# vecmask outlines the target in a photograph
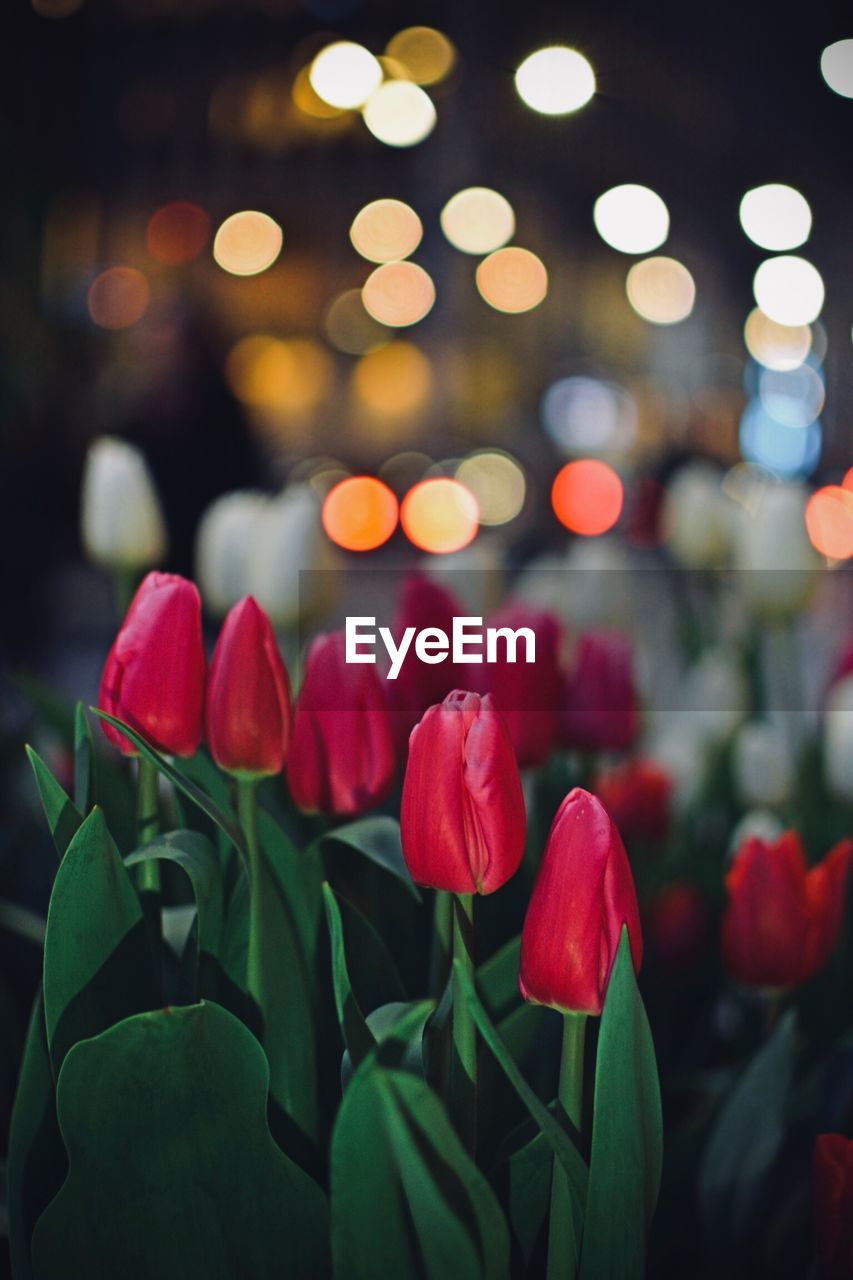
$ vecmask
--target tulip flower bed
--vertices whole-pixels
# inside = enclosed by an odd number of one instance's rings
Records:
[[[484,1277],[615,1278],[663,1275],[805,1274],[814,1254],[809,1195],[813,1160],[817,1252],[828,1277],[851,1275],[853,1147],[843,1133],[853,1098],[850,1063],[845,901],[852,850],[841,807],[810,815],[809,842],[826,855],[809,868],[800,835],[747,836],[725,870],[721,834],[702,819],[727,807],[725,778],[713,774],[698,809],[673,819],[671,775],[659,764],[628,755],[640,715],[625,637],[589,630],[565,663],[561,623],[549,611],[507,601],[491,622],[536,630],[537,663],[494,666],[472,690],[457,669],[405,662],[392,691],[373,665],[347,665],[342,631],[314,637],[295,699],[270,620],[250,596],[229,610],[207,666],[198,590],[184,578],[151,572],[138,589],[104,665],[97,710],[75,713],[73,780],[67,791],[33,750],[29,757],[59,860],[47,918],[42,985],[33,1011],[14,1108],[8,1171],[9,1228],[15,1280],[72,1280],[76,1277]],[[416,626],[451,622],[456,604],[442,588],[416,576],[405,582],[400,611]],[[710,925],[719,910],[721,946]]]

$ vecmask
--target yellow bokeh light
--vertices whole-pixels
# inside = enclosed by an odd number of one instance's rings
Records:
[[[279,255],[282,245],[282,231],[278,224],[266,214],[256,211],[241,211],[226,218],[220,226],[214,239],[213,256],[218,265],[230,274],[242,276],[256,275],[270,267]]]
[[[667,207],[659,195],[649,188],[638,184],[622,184],[603,193],[595,202],[593,213],[594,222],[600,236],[611,247],[625,253],[634,254],[648,253],[662,245],[668,236],[670,221]]]
[[[425,405],[431,394],[433,381],[431,365],[428,359],[414,344],[400,340],[367,354],[360,359],[354,369],[352,383],[353,391],[360,405],[371,414],[386,419],[406,418],[419,412]]]
[[[772,183],[749,190],[742,198],[739,211],[741,225],[748,238],[762,248],[774,251],[793,249],[804,243],[811,231],[812,217],[810,206],[803,195],[795,189],[784,184]]]
[[[409,78],[418,85],[437,84],[448,76],[455,62],[456,52],[452,42],[442,33],[434,28],[423,26],[414,26],[399,32],[389,42],[385,50],[388,57],[403,65]]]
[[[320,98],[331,106],[343,109],[360,108],[380,86],[383,76],[382,69],[377,59],[363,46],[349,41],[336,41],[326,46],[315,58],[311,64],[309,74],[311,87]]]
[[[766,316],[757,306],[750,313],[744,326],[744,339],[748,350],[753,359],[767,368],[780,371],[789,371],[797,368],[807,359],[812,346],[812,332],[809,325],[788,326],[780,324]]]
[[[242,338],[232,349],[227,357],[225,369],[227,380],[236,397],[251,408],[288,415],[300,415],[312,411],[327,394],[332,381],[333,371],[331,358],[318,343],[310,339],[281,339],[263,333]]]
[[[316,92],[311,83],[310,76],[310,66],[306,65],[297,72],[292,85],[291,92],[294,103],[299,111],[314,119],[326,121],[331,120],[338,120],[347,115],[346,109],[334,106],[327,102]]]
[[[350,229],[350,237],[354,247],[361,256],[375,263],[386,263],[405,259],[416,249],[422,238],[423,230],[421,220],[412,208],[404,202],[394,199],[379,199],[363,207],[356,216]]]
[[[435,289],[431,278],[425,270],[416,264],[407,261],[386,263],[376,268],[371,274],[362,289],[362,299],[366,310],[378,322],[396,328],[410,326],[422,320],[431,309],[435,300]]]
[[[527,106],[541,114],[552,115],[568,114],[582,107],[593,97],[596,87],[595,76],[589,61],[576,50],[562,46],[554,46],[534,52],[522,62],[516,73],[515,82],[518,93]]]
[[[813,265],[804,259],[794,255],[784,255],[764,261],[756,271],[753,283],[753,292],[758,306],[768,317],[780,324],[791,326],[811,324],[818,317],[823,306],[825,290],[821,275]]]
[[[548,284],[547,271],[540,258],[529,250],[513,246],[500,249],[490,255],[479,264],[476,273],[476,281],[479,292],[486,302],[497,310],[510,313],[520,313],[528,311],[540,304],[546,296]]]
[[[669,325],[682,321],[690,315],[695,301],[695,284],[689,271],[678,261],[668,257],[661,256],[646,259],[633,265],[627,275],[626,290],[629,301],[634,310],[644,319],[654,324]]]
[[[515,229],[515,215],[509,201],[497,192],[486,187],[471,187],[458,192],[445,204],[440,216],[441,227],[448,241],[456,248],[464,252],[476,255],[488,254],[506,244],[513,236]]]
[[[434,105],[424,90],[412,82],[400,80],[390,80],[382,84],[370,98],[363,110],[364,123],[375,138],[389,146],[408,147],[423,141],[432,131],[436,122],[436,113]]]
[[[459,481],[446,477],[436,477],[419,482],[406,495],[401,505],[400,516],[402,527],[409,540],[420,549],[435,554],[446,554],[460,550],[471,542],[476,535],[479,521],[479,511],[477,501],[473,494]]]
[[[324,327],[329,342],[339,350],[347,354],[361,355],[387,344],[391,338],[391,332],[366,312],[359,289],[352,289],[343,292],[332,301],[325,316]]]
[[[526,487],[524,472],[518,463],[508,454],[493,450],[485,450],[473,454],[462,461],[456,469],[455,477],[472,492],[478,503],[481,524],[493,526],[501,525],[515,518],[521,511],[525,501]]]
[[[87,303],[91,318],[99,327],[110,330],[119,330],[127,328],[136,323],[143,316],[149,305],[150,291],[146,277],[134,267],[114,266],[100,273],[92,282],[88,290]]]

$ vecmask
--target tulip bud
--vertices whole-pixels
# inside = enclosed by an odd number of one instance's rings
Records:
[[[508,731],[490,696],[456,690],[440,704],[429,708],[411,735],[401,803],[401,832],[404,856],[413,879],[420,884],[458,894],[494,893],[518,870],[524,850],[525,809],[518,769]]]
[[[853,1141],[838,1133],[824,1133],[817,1137],[814,1148],[812,1170],[812,1179],[816,1245],[822,1280],[848,1280],[853,1270]]]
[[[739,581],[746,602],[757,612],[772,616],[784,616],[797,611],[808,601],[815,587],[820,561],[809,540],[805,523],[806,494],[802,486],[794,484],[766,485],[755,505],[740,507],[734,526],[734,566],[740,570]]]
[[[706,461],[693,461],[682,467],[667,486],[661,514],[663,538],[674,558],[687,569],[704,569],[723,565],[728,557],[732,519],[731,503],[722,489],[720,473],[716,467]]]
[[[594,791],[604,805],[619,830],[629,841],[633,837],[648,840],[660,840],[665,836],[669,823],[671,798],[673,783],[669,772],[654,761],[646,759],[634,759],[599,775],[595,782]]]
[[[734,741],[733,754],[733,770],[736,787],[742,803],[748,807],[775,806],[783,804],[789,797],[793,782],[793,765],[788,741],[779,727],[770,723],[752,722],[741,726]]]
[[[506,603],[489,618],[489,627],[511,629],[528,628],[535,636],[535,662],[518,660],[524,653],[524,640],[520,640],[515,662],[509,662],[507,649],[501,640],[498,645],[498,661],[481,667],[476,678],[493,697],[495,706],[502,714],[514,748],[519,767],[524,768],[542,764],[556,745],[559,727],[558,713],[562,681],[559,663],[563,634],[562,624],[553,612],[533,608],[517,601]]]
[[[642,940],[637,900],[632,874],[619,832],[601,802],[588,792],[576,787],[564,799],[551,827],[527,911],[522,933],[519,986],[525,999],[566,1012],[600,1015],[621,936],[622,926],[627,925],[633,965],[638,973],[642,958]]]
[[[565,746],[586,751],[623,750],[631,745],[638,727],[638,713],[632,666],[631,646],[626,637],[617,632],[589,631],[580,637],[565,684],[563,699],[562,739]]]
[[[836,943],[843,919],[845,894],[853,841],[842,841],[817,865],[808,870],[798,835],[791,830],[772,843],[756,837],[748,839],[736,855],[725,879],[728,900],[723,922],[722,944],[725,963],[733,977],[741,984],[767,990],[784,990],[809,980],[824,966]]]
[[[853,674],[835,684],[828,695],[824,717],[824,756],[827,787],[842,802],[853,803]]]
[[[660,891],[648,906],[646,934],[653,952],[666,967],[678,971],[695,963],[707,939],[709,921],[707,908],[701,895],[695,886],[686,881],[674,881]]]
[[[141,452],[127,441],[105,435],[94,441],[89,448],[84,468],[81,504],[81,537],[86,554],[95,563],[111,570],[135,570],[149,567],[164,559],[167,548],[167,537],[159,501],[145,460]]]
[[[293,799],[302,810],[354,816],[374,806],[388,792],[396,770],[391,717],[380,677],[372,665],[347,665],[345,658],[345,637],[343,631],[318,635],[310,646],[305,663],[303,683],[297,699],[287,769],[287,781]]]
[[[259,491],[244,490],[224,494],[209,505],[199,523],[196,535],[195,555],[196,573],[206,607],[218,616],[222,616],[244,596],[254,549],[258,545],[260,521],[271,499]]]
[[[220,768],[244,777],[255,777],[280,773],[284,765],[291,729],[290,693],[287,675],[269,620],[252,597],[246,597],[228,612],[215,647],[207,685],[206,708],[206,738],[213,757]]]
[[[135,595],[105,663],[98,699],[99,707],[136,730],[162,752],[188,757],[196,752],[201,738],[206,672],[206,662],[202,638],[200,596],[194,584],[181,576],[151,572],[144,578]],[[127,754],[136,754],[134,746],[110,725],[102,721],[102,729],[109,741]]]
[[[331,570],[339,566],[339,561],[322,528],[320,500],[307,483],[290,487],[268,502],[259,521],[253,542],[248,581],[249,589],[277,627],[301,618],[302,622],[322,616],[330,606],[338,575],[327,572],[301,572]]]
[[[422,661],[410,647],[396,680],[387,682],[387,691],[394,715],[398,742],[404,756],[410,732],[429,706],[439,702],[460,683],[460,668],[448,659],[438,664],[429,664]],[[461,616],[465,611],[449,590],[418,571],[407,575],[402,587],[399,608],[392,630],[398,644],[407,627],[414,627],[416,634],[428,627],[438,628],[448,636],[452,634],[454,616]]]

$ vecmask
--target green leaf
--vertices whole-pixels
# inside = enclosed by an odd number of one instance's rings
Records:
[[[794,1010],[789,1010],[779,1022],[774,1032],[735,1082],[718,1115],[700,1167],[698,1183],[700,1215],[707,1238],[718,1248],[734,1243],[745,1233],[771,1171],[775,1166],[785,1133],[785,1113],[792,1082],[796,1023]]]
[[[383,1066],[403,1069],[424,1079],[425,1073],[423,1040],[426,1027],[436,1007],[434,1000],[425,999],[418,1001],[391,1002],[371,1011],[365,1019],[368,1028],[376,1043],[375,1056]],[[344,1053],[341,1070],[342,1087],[347,1088],[354,1071],[349,1052]]]
[[[518,983],[521,939],[519,935],[508,942],[477,969],[477,991],[490,1018],[497,1022],[506,1017],[522,1004]]]
[[[511,1226],[520,1248],[526,1267],[530,1264],[531,1257],[547,1218],[550,1204],[553,1163],[553,1153],[543,1133],[539,1132],[535,1137],[509,1156],[507,1164],[507,1194]]]
[[[603,1008],[597,1048],[592,1139],[586,1213],[581,1256],[580,1280],[629,1280],[645,1276],[646,1243],[660,1185],[662,1158],[662,1128],[660,1096],[654,1047],[643,1003],[636,983],[626,927],[624,925]]]
[[[78,701],[75,707],[74,734],[74,800],[79,813],[86,814],[95,802],[95,754],[91,728],[82,703]]]
[[[289,905],[304,957],[310,972],[316,964],[322,907],[321,886],[324,880],[322,860],[316,849],[299,852],[280,826],[268,812],[259,806],[258,811],[258,832],[261,844],[274,870],[283,895]]]
[[[67,1181],[37,1222],[33,1240],[34,1271],[39,1280],[90,1280],[121,1275],[122,1280],[184,1280],[199,1276],[209,1280],[311,1278],[328,1274],[328,1214],[324,1196],[316,1184],[275,1146],[266,1123],[268,1068],[257,1042],[238,1020],[217,1005],[205,1003],[136,1015],[76,1047],[67,1056],[57,1084],[57,1109],[70,1164]]]
[[[28,908],[7,900],[0,900],[0,927],[26,940],[39,947],[43,947],[46,923],[42,916]]]
[[[334,893],[328,883],[323,883],[322,890],[331,944],[333,986],[337,1015],[343,1039],[352,1061],[357,1067],[377,1043],[368,1026],[351,987],[347,966],[343,930],[340,913]]]
[[[417,901],[421,901],[420,891],[412,880],[402,852],[399,821],[387,815],[373,815],[338,827],[323,835],[321,842],[340,842],[356,850],[401,881]]]
[[[438,1098],[424,1082],[409,1074],[384,1068],[371,1055],[358,1070],[344,1096],[332,1136],[331,1165],[332,1250],[335,1276],[343,1280],[372,1280],[383,1275],[399,1280],[445,1280],[449,1277],[463,1277],[467,1280],[505,1280],[509,1273],[508,1229],[499,1205],[489,1185],[464,1150]]]
[[[68,846],[83,820],[81,813],[40,757],[30,746],[26,744],[25,749],[34,774],[43,808],[60,860],[64,855]]]
[[[95,1035],[129,1014],[153,1007],[159,1002],[152,972],[151,953],[139,900],[106,826],[102,811],[96,807],[75,834],[59,867],[49,903],[44,952],[44,999],[47,1035],[55,1074],[64,1056],[76,1041]]]
[[[572,1201],[576,1240],[580,1239],[587,1191],[587,1169],[582,1157],[566,1132],[525,1081],[518,1067],[485,1011],[469,978],[458,961],[454,961],[454,967],[460,971],[461,988],[481,1036],[497,1060],[520,1099],[539,1128],[566,1173]]]
[[[225,833],[245,860],[247,853],[243,836],[233,817],[224,811],[194,782],[178,767],[169,761],[154,748],[138,733],[120,720],[93,706],[91,711],[100,718],[109,723],[131,742],[145,758],[155,765],[159,772],[190,800]]]

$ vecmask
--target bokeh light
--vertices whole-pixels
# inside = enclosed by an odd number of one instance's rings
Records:
[[[809,325],[787,326],[772,320],[757,307],[750,312],[745,324],[744,339],[748,350],[753,359],[767,368],[782,371],[795,369],[805,361],[812,347],[812,331]]]
[[[400,513],[401,524],[408,540],[421,550],[435,554],[445,554],[460,550],[472,542],[478,530],[479,511],[476,499],[469,489],[457,480],[447,477],[436,477],[421,481],[408,491],[402,502]]]
[[[353,390],[358,402],[371,415],[386,419],[403,419],[418,413],[430,398],[433,382],[432,369],[428,359],[415,344],[400,340],[364,355],[355,366],[352,377]]]
[[[247,210],[235,213],[224,220],[214,238],[213,255],[216,262],[224,270],[232,275],[247,276],[256,275],[270,267],[279,255],[282,245],[282,231],[278,224],[265,213]]]
[[[815,320],[823,307],[825,292],[822,276],[811,263],[798,256],[786,255],[765,260],[757,269],[753,283],[753,292],[758,306],[770,319],[787,326],[807,325]]]
[[[88,289],[87,302],[89,314],[93,322],[100,327],[109,330],[121,330],[131,326],[140,320],[147,310],[150,299],[150,289],[145,275],[135,268],[124,266],[112,266],[97,275]]]
[[[841,486],[829,485],[817,490],[808,500],[805,511],[805,518],[808,535],[813,546],[821,554],[832,560],[843,560],[853,556],[853,492]]]
[[[518,462],[508,454],[497,450],[482,450],[468,456],[456,467],[455,476],[474,496],[478,503],[480,524],[494,526],[505,524],[515,518],[523,508],[526,492],[526,482],[524,472]]]
[[[398,32],[389,42],[385,51],[388,57],[401,64],[410,80],[419,85],[435,84],[445,79],[454,67],[456,52],[452,42],[441,32],[428,26],[414,26]]]
[[[593,211],[594,223],[601,238],[611,247],[627,254],[645,254],[661,246],[668,237],[670,224],[668,209],[661,197],[649,188],[638,184],[623,184],[607,190],[596,200]]]
[[[371,262],[384,263],[405,259],[415,250],[421,241],[423,230],[420,218],[408,204],[396,199],[379,199],[363,207],[356,216],[350,228],[350,238],[357,252]]]
[[[311,64],[309,74],[310,83],[317,96],[334,108],[345,109],[360,108],[380,86],[383,76],[382,69],[377,59],[364,46],[348,41],[336,41],[321,50]]]
[[[483,187],[471,187],[458,192],[445,204],[440,216],[441,227],[448,241],[456,248],[469,254],[480,255],[491,253],[506,244],[513,236],[515,229],[515,215],[509,201],[497,191]]]
[[[848,38],[837,41],[824,49],[821,56],[821,72],[826,83],[835,92],[844,98],[853,98],[853,39]]]
[[[536,51],[527,57],[516,70],[515,83],[519,95],[528,107],[542,115],[564,115],[578,110],[593,97],[596,87],[595,75],[589,61],[576,50],[562,46],[553,46]]]
[[[210,230],[210,221],[205,211],[197,204],[187,201],[176,201],[161,206],[151,216],[146,227],[146,247],[153,258],[166,265],[178,265],[186,263],[198,257],[206,245]]]
[[[84,0],[31,0],[33,11],[39,16],[50,19],[60,19],[70,16],[83,6]]]
[[[540,304],[546,296],[548,284],[547,271],[541,259],[529,250],[514,246],[500,249],[491,254],[478,265],[476,272],[477,289],[488,304],[497,310],[509,313],[520,313],[528,311]]]
[[[654,324],[665,325],[675,324],[687,318],[693,309],[696,292],[694,281],[689,271],[677,260],[663,256],[646,259],[633,265],[629,271],[626,282],[626,291],[631,306],[642,318]]]
[[[395,328],[411,326],[424,318],[432,308],[435,300],[435,289],[431,278],[425,270],[416,264],[407,261],[387,263],[375,268],[362,288],[362,298],[366,310],[378,322]]]
[[[761,403],[770,417],[784,426],[795,428],[806,427],[818,417],[824,405],[825,391],[823,380],[817,371],[809,364],[804,364],[795,369],[786,371],[765,370],[761,373],[758,382],[758,395]]]
[[[382,84],[370,98],[363,110],[363,119],[371,134],[386,145],[397,147],[409,147],[420,143],[432,132],[437,119],[434,104],[424,90],[412,82],[400,80],[390,80]]]
[[[587,376],[573,376],[557,380],[544,392],[540,410],[542,424],[549,438],[565,453],[587,455],[620,454],[628,451],[636,438],[638,416],[636,402],[626,389],[614,383]]]
[[[805,427],[795,428],[783,426],[769,415],[759,399],[753,399],[747,405],[741,418],[739,435],[741,453],[744,459],[784,478],[809,475],[817,465],[821,452],[822,434],[820,422],[816,420]]]
[[[772,183],[749,190],[742,198],[739,211],[741,226],[749,239],[764,249],[780,251],[796,248],[807,240],[812,227],[812,216],[809,204],[801,193],[788,185]]]
[[[349,551],[364,552],[375,549],[387,542],[396,528],[398,519],[398,502],[390,488],[380,480],[370,476],[353,476],[340,481],[326,494],[322,510],[322,523],[328,537],[339,546]]]
[[[306,338],[281,339],[267,334],[253,334],[242,339],[229,351],[225,367],[226,379],[233,392],[241,402],[253,408],[288,415],[300,415],[312,411],[330,390],[333,373],[331,357],[316,341]]]
[[[360,289],[349,289],[338,295],[329,306],[324,319],[324,329],[329,342],[340,351],[352,355],[363,355],[388,343],[392,335],[388,328],[380,324],[365,310]]]
[[[291,90],[292,99],[297,109],[312,120],[328,123],[329,121],[338,122],[353,118],[347,114],[346,109],[334,106],[324,100],[314,89],[310,77],[310,64],[299,69],[294,79]]]
[[[853,492],[853,467],[850,467],[845,474],[842,480],[842,487],[846,490]]]
[[[571,531],[586,536],[595,536],[605,533],[615,525],[621,512],[623,503],[623,486],[618,474],[604,462],[594,459],[584,459],[568,463],[557,473],[551,489],[552,508],[560,522]]]

